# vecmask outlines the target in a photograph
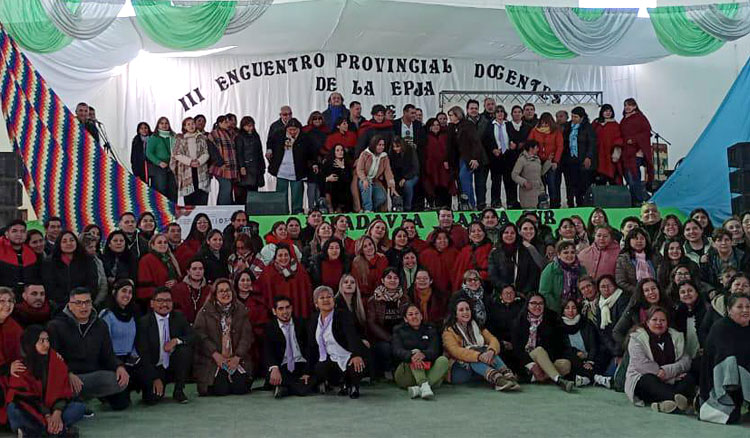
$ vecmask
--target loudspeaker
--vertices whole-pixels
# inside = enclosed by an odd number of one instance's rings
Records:
[[[745,194],[738,196],[731,198],[731,204],[732,214],[739,215],[747,211],[750,211],[750,194]]]
[[[22,217],[22,212],[17,208],[22,205],[22,186],[19,180],[22,170],[20,156],[14,152],[4,152],[0,154],[0,225],[4,225],[11,221]]]
[[[632,206],[631,196],[628,187],[623,185],[609,185],[605,186],[597,185],[592,185],[586,194],[586,205],[590,206],[608,208],[627,208]]]
[[[750,168],[750,142],[743,142],[741,143],[737,143],[727,149],[727,154],[729,167],[737,168],[748,167]]]
[[[741,168],[730,172],[729,176],[730,188],[730,193],[741,194],[746,193],[750,193],[750,168]]]
[[[286,215],[290,214],[289,210],[287,193],[279,192],[257,192],[249,191],[246,200],[246,213],[249,215]]]

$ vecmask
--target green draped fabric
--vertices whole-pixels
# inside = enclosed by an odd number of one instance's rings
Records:
[[[659,41],[666,49],[672,53],[684,56],[701,56],[709,54],[717,50],[723,46],[724,42],[708,34],[697,25],[687,18],[684,7],[678,6],[649,8],[650,19]],[[739,6],[735,3],[719,5],[719,9],[727,15],[731,17],[735,15]]]
[[[605,10],[602,8],[573,8],[573,12],[580,18],[585,21],[593,21],[603,16]]]
[[[57,51],[71,43],[72,39],[63,33],[52,23],[38,0],[0,0],[0,20],[5,28],[20,46],[31,51],[39,53],[49,53]]]
[[[136,19],[139,25],[152,40],[165,47],[182,50],[193,50],[205,48],[214,45],[224,34],[225,30],[235,11],[236,2],[219,0],[207,2],[193,6],[173,6],[169,0],[133,0],[132,2],[136,15]]]
[[[541,7],[534,7],[506,5],[506,13],[524,45],[543,57],[551,59],[569,59],[577,56],[574,52],[570,51],[556,36],[553,32],[548,23]]]

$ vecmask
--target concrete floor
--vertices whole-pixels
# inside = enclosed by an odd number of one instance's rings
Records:
[[[661,414],[632,406],[624,394],[597,388],[586,388],[569,395],[549,385],[524,385],[521,393],[499,393],[479,384],[456,386],[447,385],[437,390],[435,401],[409,400],[405,392],[385,383],[362,387],[362,397],[358,401],[333,395],[274,400],[270,391],[254,391],[251,395],[220,398],[198,398],[193,384],[188,386],[189,405],[177,405],[169,399],[155,407],[147,407],[138,402],[140,396],[133,394],[134,406],[124,412],[111,412],[96,402],[90,403],[97,415],[78,424],[82,437],[313,437],[317,436],[338,437],[421,437],[454,436],[470,437],[491,436],[514,437],[600,437],[610,435],[625,438],[659,437],[699,437],[746,438],[750,436],[750,423],[746,421],[743,426],[722,426],[700,422],[694,417]]]

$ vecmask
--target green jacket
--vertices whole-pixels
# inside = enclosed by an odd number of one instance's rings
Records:
[[[563,289],[564,281],[563,271],[559,264],[555,262],[550,262],[544,269],[541,274],[539,290],[540,294],[544,296],[546,301],[546,308],[547,308],[561,315],[561,297]],[[587,274],[586,270],[581,264],[579,267],[579,277]]]
[[[167,138],[161,137],[156,134],[150,136],[147,143],[146,152],[146,156],[149,162],[157,165],[161,162],[169,163],[171,155],[171,148],[174,143],[174,138]]]

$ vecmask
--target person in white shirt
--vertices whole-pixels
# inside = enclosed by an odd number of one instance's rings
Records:
[[[312,385],[311,371],[306,357],[307,349],[307,332],[305,323],[301,319],[293,317],[293,306],[290,298],[283,295],[278,295],[273,298],[274,303],[272,311],[275,318],[266,325],[264,345],[264,358],[268,374],[268,381],[274,388],[274,398],[281,398],[288,395],[306,396],[310,392]]]
[[[344,384],[338,394],[343,395],[348,394],[350,398],[355,399],[359,397],[359,383],[362,377],[366,366],[364,358],[367,350],[358,335],[351,315],[347,312],[335,309],[334,293],[330,287],[320,286],[313,291],[313,300],[318,311],[313,316],[308,326],[309,368],[313,370],[316,381],[319,385],[320,393],[325,393],[331,385],[339,385],[343,379]]]

